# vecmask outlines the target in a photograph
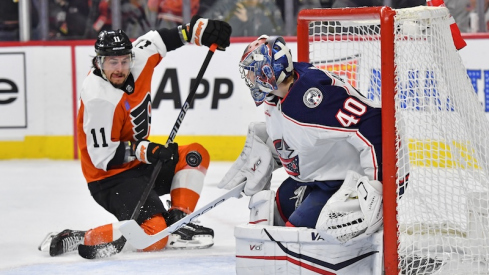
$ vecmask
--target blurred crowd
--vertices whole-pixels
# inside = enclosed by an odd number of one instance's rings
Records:
[[[130,37],[135,38],[151,29],[175,26],[182,23],[185,8],[190,9],[190,16],[197,14],[207,18],[225,20],[233,26],[233,36],[256,36],[266,33],[270,35],[295,35],[285,29],[286,21],[292,19],[295,28],[296,16],[301,9],[314,8],[330,8],[372,6],[381,6],[387,3],[394,8],[404,8],[422,5],[426,5],[426,0],[394,0],[390,1],[380,0],[189,0],[190,7],[183,7],[182,0],[120,0],[120,9],[121,27]],[[101,30],[112,29],[111,0],[31,0],[30,6],[31,40],[94,39]],[[19,41],[19,0],[0,0],[0,41]],[[473,32],[478,30],[474,25],[473,15],[475,10],[477,0],[445,0],[445,4],[455,19],[462,32]],[[41,3],[47,1],[48,5],[46,18],[48,22],[45,34],[41,36]],[[286,1],[291,1],[292,12],[293,18],[285,16]],[[484,10],[487,11],[489,0],[485,0]],[[486,14],[486,23],[489,18],[489,10]]]

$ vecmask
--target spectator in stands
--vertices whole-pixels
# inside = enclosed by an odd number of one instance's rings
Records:
[[[2,5],[2,7],[0,10],[0,41],[10,41],[19,40],[19,32],[18,9],[18,2],[10,0],[6,0]]]
[[[300,10],[305,9],[311,9],[320,7],[323,8],[331,8],[331,3],[332,5],[333,0],[321,0],[323,1],[317,0],[275,0],[276,5],[280,8],[280,12],[285,26],[288,19],[292,21],[290,22],[294,22],[293,26],[297,25],[294,23],[297,22],[297,17]],[[296,29],[295,27],[291,30],[284,30],[280,35],[296,35]],[[292,18],[289,18],[290,15],[287,14],[286,5],[288,2],[292,2]],[[293,33],[287,33],[291,31]]]
[[[49,11],[50,9],[50,38],[57,38],[66,37],[72,39],[79,39],[86,38],[85,34],[87,26],[86,22],[90,9],[88,0],[55,0],[50,2]]]
[[[473,0],[444,0],[445,4],[445,6],[449,9],[450,13],[454,19],[462,33],[470,31],[470,27],[469,23],[470,19],[469,16],[471,9],[471,3],[469,3]]]
[[[283,29],[284,23],[279,9],[273,0],[244,0],[240,1],[232,0],[217,0],[214,4],[203,16],[209,18],[222,20],[229,23],[233,29],[232,36],[258,36],[263,33],[274,34],[281,34]]]
[[[392,2],[391,7],[396,9],[413,7],[420,6],[422,6],[426,4],[426,0],[399,0],[395,1],[390,1]]]
[[[320,6],[322,8],[331,8],[333,3],[334,3],[334,0],[319,0]]]
[[[489,0],[485,0],[483,10],[484,8],[486,27],[486,31],[489,30],[489,9],[488,11],[489,4]],[[468,9],[470,15],[470,12],[477,13],[477,0],[468,0],[470,1],[470,5]],[[475,26],[472,26],[472,21],[471,23],[469,19],[469,27],[470,25],[469,32],[472,28],[473,29],[477,30],[479,28]],[[478,24],[477,20],[474,24]],[[452,0],[455,2],[458,2],[454,0]],[[463,0],[465,1],[467,0]]]
[[[333,4],[332,3],[332,8],[357,7],[366,6],[384,6],[384,0],[335,0]],[[392,2],[391,7],[396,9],[403,8],[413,7],[417,6],[424,5],[426,4],[426,0],[398,0],[396,1],[390,1]]]
[[[156,28],[169,27],[174,27],[183,23],[189,23],[187,22],[183,22],[183,0],[148,0],[147,4],[149,11],[156,13],[156,22],[155,24]],[[190,0],[191,7],[190,8],[191,12],[191,16],[195,15],[198,13],[200,6],[200,0]]]
[[[144,0],[121,0],[121,6],[122,28],[129,37],[134,38],[139,36],[150,30],[150,24],[146,16]],[[112,30],[112,21],[111,0],[101,0],[98,6],[99,13],[98,16],[93,24],[93,30],[97,33],[103,30]]]
[[[0,17],[0,41],[17,41],[20,39],[19,28],[19,0],[1,0]],[[30,19],[31,23],[31,39],[34,40],[39,39],[39,32],[37,28],[38,24],[38,0],[31,0],[31,15]]]

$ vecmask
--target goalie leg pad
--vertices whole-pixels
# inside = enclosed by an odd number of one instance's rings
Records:
[[[250,214],[250,218],[249,222],[250,224],[273,225],[274,219],[275,192],[271,190],[263,190],[251,196],[249,203]]]
[[[381,231],[361,240],[354,240],[347,246],[340,244],[332,237],[326,239],[321,237],[316,229],[257,225],[249,224],[235,227],[234,233],[236,240],[236,274],[241,275],[262,275],[285,274],[335,274],[339,275],[356,274],[382,274],[382,259],[383,235]]]

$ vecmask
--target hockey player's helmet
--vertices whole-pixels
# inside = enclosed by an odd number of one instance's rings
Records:
[[[246,85],[250,88],[252,97],[258,107],[269,93],[278,89],[277,85],[281,83],[292,74],[293,66],[291,53],[282,37],[274,36],[270,37],[263,35],[248,45],[244,52],[239,65],[241,76],[245,79]]]
[[[131,42],[128,37],[123,31],[119,29],[120,30],[106,31],[101,31],[98,36],[97,40],[95,44],[95,51],[98,56],[120,56],[130,54],[132,54],[132,49],[133,47]]]
[[[104,71],[111,70],[118,68],[124,70],[129,70],[133,67],[134,63],[134,54],[132,51],[133,46],[127,35],[123,31],[119,29],[120,30],[101,31],[98,36],[97,40],[95,44],[96,60],[98,67],[101,71],[101,74],[104,79],[109,80]],[[108,57],[117,57],[119,56],[128,56],[128,58],[124,58],[124,60],[118,61],[113,59]],[[104,62],[106,58],[112,59],[110,62]],[[128,72],[126,77],[127,79]]]

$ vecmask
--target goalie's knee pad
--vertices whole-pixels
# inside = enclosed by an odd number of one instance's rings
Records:
[[[275,192],[271,190],[263,190],[251,196],[249,203],[250,214],[250,218],[249,223],[251,224],[270,225],[274,224],[275,200],[274,201],[275,196]]]

